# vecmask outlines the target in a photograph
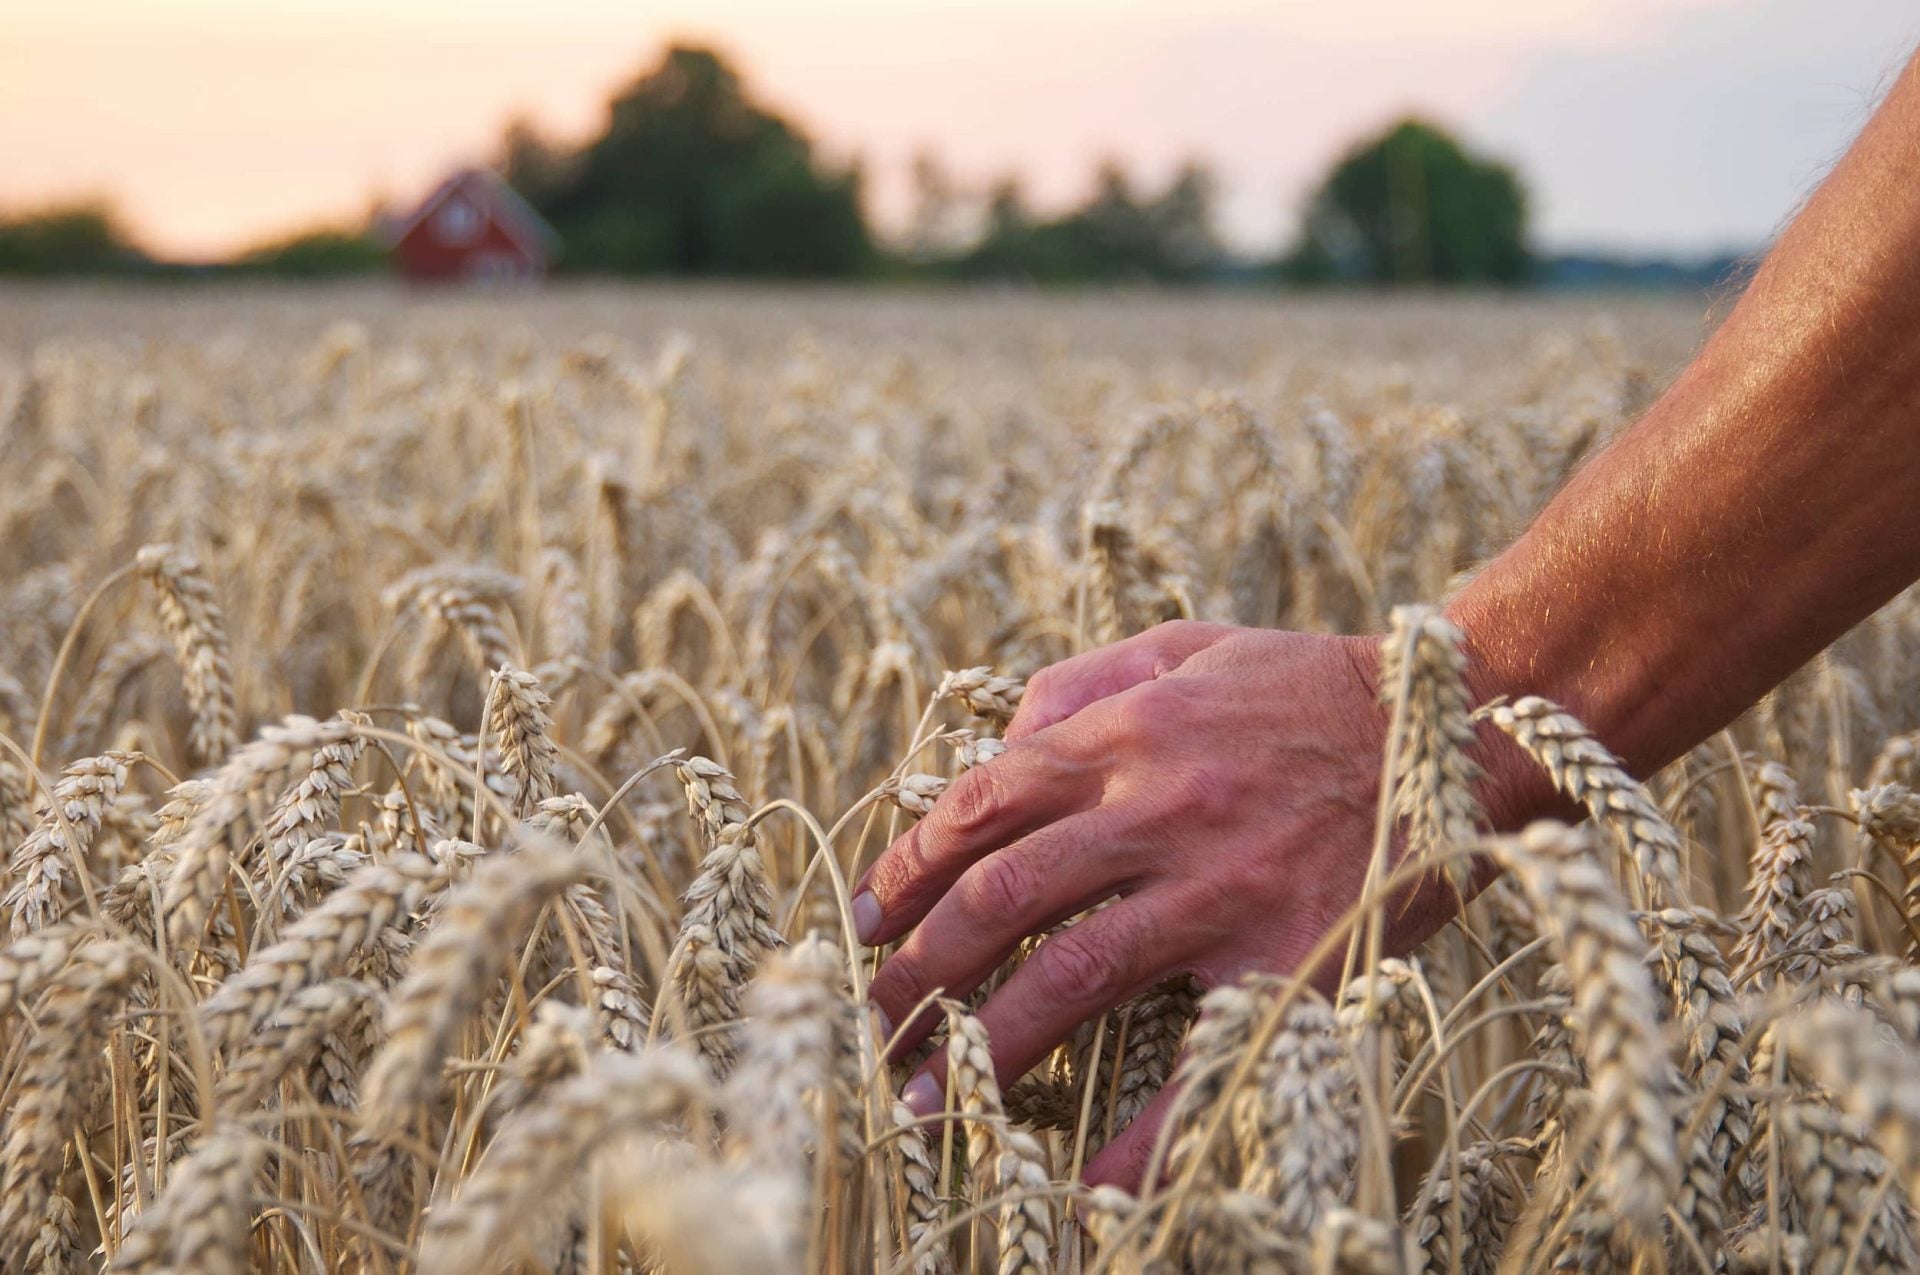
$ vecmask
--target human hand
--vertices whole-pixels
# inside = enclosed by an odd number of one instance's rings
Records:
[[[1387,715],[1376,700],[1377,641],[1175,622],[1043,670],[1030,680],[1002,756],[959,777],[926,817],[893,844],[858,882],[853,911],[862,941],[877,945],[906,937],[871,982],[871,998],[889,1023],[898,1024],[931,992],[964,997],[1004,962],[1022,940],[1117,894],[1118,901],[1043,942],[981,1009],[1003,1085],[1017,1079],[1085,1022],[1165,979],[1188,973],[1210,988],[1250,971],[1293,972],[1361,894],[1371,847]],[[1091,1163],[1086,1179],[1136,1188],[1172,1095],[1164,1093]],[[1426,890],[1391,908],[1393,949],[1409,948],[1445,922],[1451,891]],[[937,1056],[906,1086],[905,1099],[921,1115],[940,1109],[945,1060]],[[897,1053],[923,1040],[938,1017],[928,1013],[901,1034]]]

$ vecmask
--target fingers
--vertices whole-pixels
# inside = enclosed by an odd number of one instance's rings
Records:
[[[1174,1111],[1179,1089],[1169,1081],[1138,1115],[1089,1161],[1083,1176],[1086,1186],[1113,1185],[1137,1195],[1142,1191],[1146,1174],[1153,1165],[1156,1149]],[[1157,1176],[1164,1177],[1167,1171],[1170,1147],[1160,1152]]]
[[[870,947],[892,941],[919,921],[966,870],[987,855],[1036,830],[1092,807],[1099,800],[1099,785],[1093,778],[1098,759],[1082,760],[1066,748],[1035,740],[962,774],[937,801],[931,811],[883,853],[857,883],[851,906],[859,940]]]
[[[1226,626],[1174,621],[1110,645],[1085,652],[1039,671],[1029,679],[1014,718],[1004,734],[1008,741],[1023,739],[1069,717],[1090,704],[1171,672],[1193,653],[1208,646],[1230,631]]]
[[[963,998],[1005,961],[1022,939],[1081,911],[1116,892],[1123,867],[1100,817],[1085,813],[1048,825],[968,867],[875,975],[868,994],[890,1024],[899,1024],[934,992]],[[900,1048],[910,1048],[937,1023],[938,1013],[932,1012],[901,1037]]]
[[[1046,939],[977,1013],[992,1043],[996,1075],[1003,1086],[1023,1075],[1082,1024],[1167,976],[1188,954],[1177,927],[1156,893],[1150,891],[1092,913],[1072,927]],[[921,1116],[941,1109],[945,1060],[939,1055],[903,1091],[903,1099]]]

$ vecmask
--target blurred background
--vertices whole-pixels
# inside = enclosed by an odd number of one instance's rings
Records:
[[[550,275],[1287,284],[1708,287],[1740,270],[1832,163],[1920,38],[1920,7],[1907,0],[1501,0],[1305,2],[1250,0],[727,0],[637,5],[627,0],[9,0],[0,19],[0,274],[328,275],[396,272],[410,278],[531,282]]]

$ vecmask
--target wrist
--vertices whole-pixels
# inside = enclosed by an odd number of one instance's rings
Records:
[[[1575,821],[1583,816],[1579,808],[1558,794],[1549,775],[1519,746],[1493,723],[1484,721],[1476,724],[1476,741],[1470,753],[1482,772],[1474,790],[1493,832],[1514,832],[1535,820],[1548,817]],[[1493,668],[1482,663],[1470,632],[1464,629],[1468,664],[1465,676],[1470,704],[1478,707],[1503,696],[1513,698],[1528,692],[1515,692]],[[1351,659],[1356,683],[1378,702],[1381,673],[1381,637],[1375,636],[1337,638]],[[1388,712],[1384,705],[1377,707],[1377,747],[1386,747]],[[1449,619],[1460,625],[1449,609]]]
[[[1490,721],[1477,722],[1474,758],[1483,772],[1477,792],[1490,825],[1498,833],[1516,832],[1538,819],[1551,818],[1574,823],[1585,817],[1580,805],[1559,792],[1548,772],[1514,740]],[[1528,694],[1550,699],[1578,717],[1598,736],[1600,731],[1582,713],[1592,711],[1593,700],[1535,658],[1520,664],[1504,656],[1523,649],[1480,640],[1484,619],[1464,597],[1447,607],[1447,616],[1461,631],[1468,660],[1465,675],[1470,702],[1477,707],[1502,699],[1512,701]]]

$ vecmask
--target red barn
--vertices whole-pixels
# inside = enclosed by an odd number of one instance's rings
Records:
[[[398,226],[393,236],[393,260],[398,273],[414,281],[534,281],[543,278],[559,239],[550,226],[496,174],[482,169],[463,169],[449,176]]]

